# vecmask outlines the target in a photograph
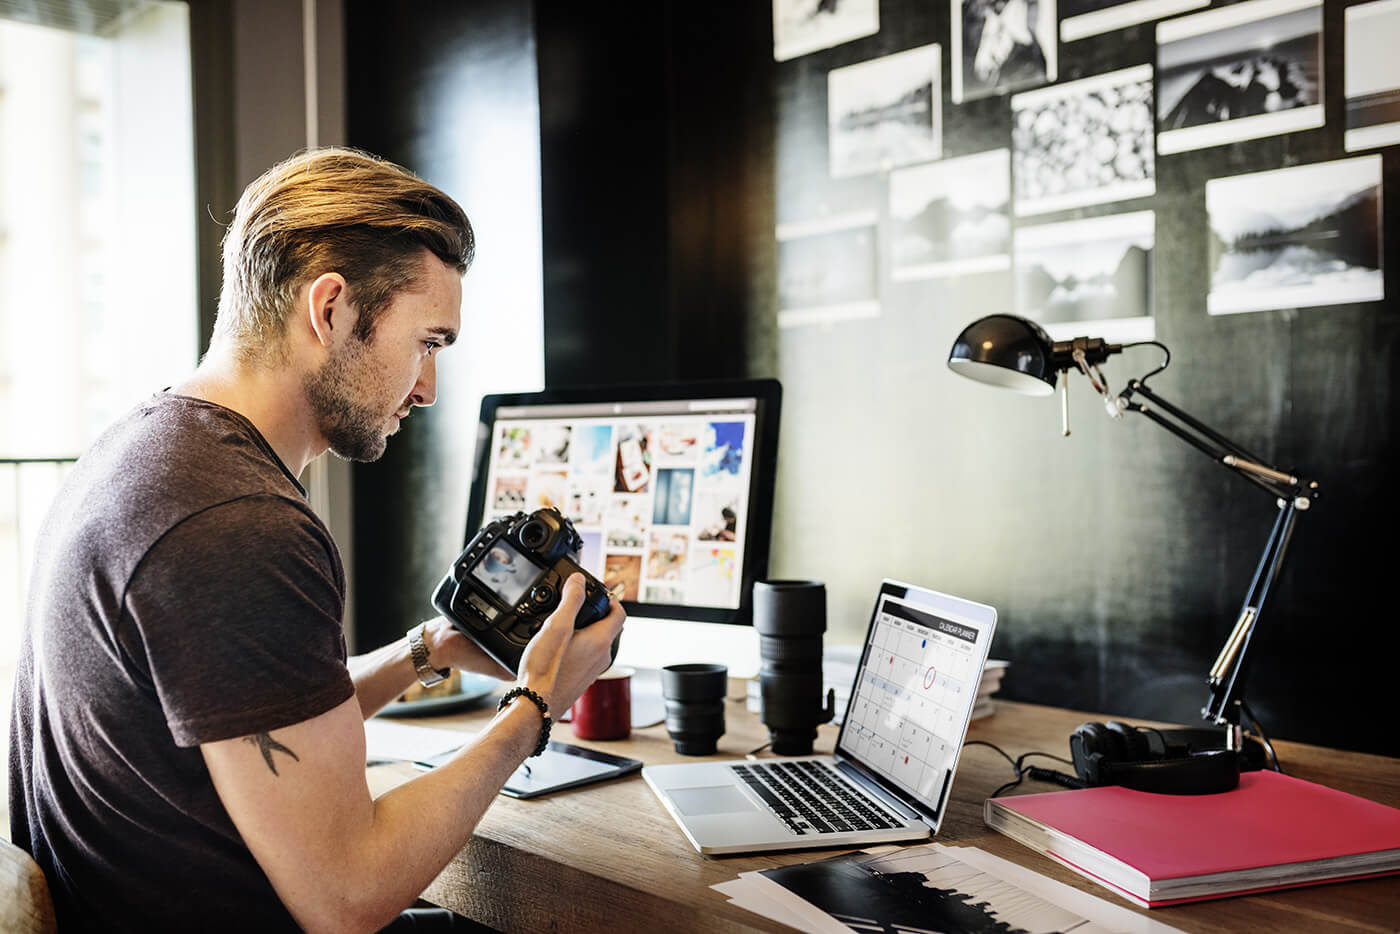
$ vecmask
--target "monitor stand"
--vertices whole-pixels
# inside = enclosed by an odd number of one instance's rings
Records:
[[[625,625],[615,665],[635,668],[631,686],[633,726],[637,728],[659,724],[664,721],[664,702],[661,691],[660,669],[666,665],[703,662],[723,664],[728,668],[730,677],[746,679],[757,676],[760,664],[757,632],[750,626],[695,622],[657,618],[629,617]]]

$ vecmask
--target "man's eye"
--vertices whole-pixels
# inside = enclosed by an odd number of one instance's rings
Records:
[[[439,349],[443,346],[440,342],[431,340],[423,341],[427,352],[431,353],[434,350]]]

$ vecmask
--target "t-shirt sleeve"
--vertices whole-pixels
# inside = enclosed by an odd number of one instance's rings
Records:
[[[342,623],[344,584],[338,553],[325,528],[300,506],[274,494],[245,497],[204,510],[177,524],[150,549],[129,581],[118,639],[130,663],[142,667],[157,696],[176,745],[191,746],[285,727],[324,713],[353,696]]]

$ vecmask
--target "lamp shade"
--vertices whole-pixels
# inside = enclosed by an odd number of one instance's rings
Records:
[[[995,313],[972,322],[956,337],[947,364],[956,373],[987,384],[1010,389],[1029,395],[1050,395],[1055,391],[1058,369],[1053,359],[1053,341],[1039,325],[1022,317]]]

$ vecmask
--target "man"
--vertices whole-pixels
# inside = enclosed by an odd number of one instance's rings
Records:
[[[609,617],[577,633],[571,625],[583,598],[579,579],[566,583],[562,603],[526,650],[515,696],[473,743],[449,762],[374,801],[366,785],[364,720],[431,668],[451,667],[509,677],[439,617],[406,639],[349,661],[340,627],[345,582],[337,549],[294,478],[322,451],[372,461],[413,408],[435,401],[435,357],[459,333],[461,284],[474,247],[470,223],[453,199],[398,167],[348,149],[303,153],[269,170],[245,190],[225,239],[223,289],[211,348],[189,380],[144,402],[104,433],[75,467],[40,533],[15,694],[10,781],[12,835],[45,869],[63,930],[375,931],[395,919],[463,846],[505,780],[538,745],[544,710],[564,710],[605,667],[625,615],[615,602]]]

